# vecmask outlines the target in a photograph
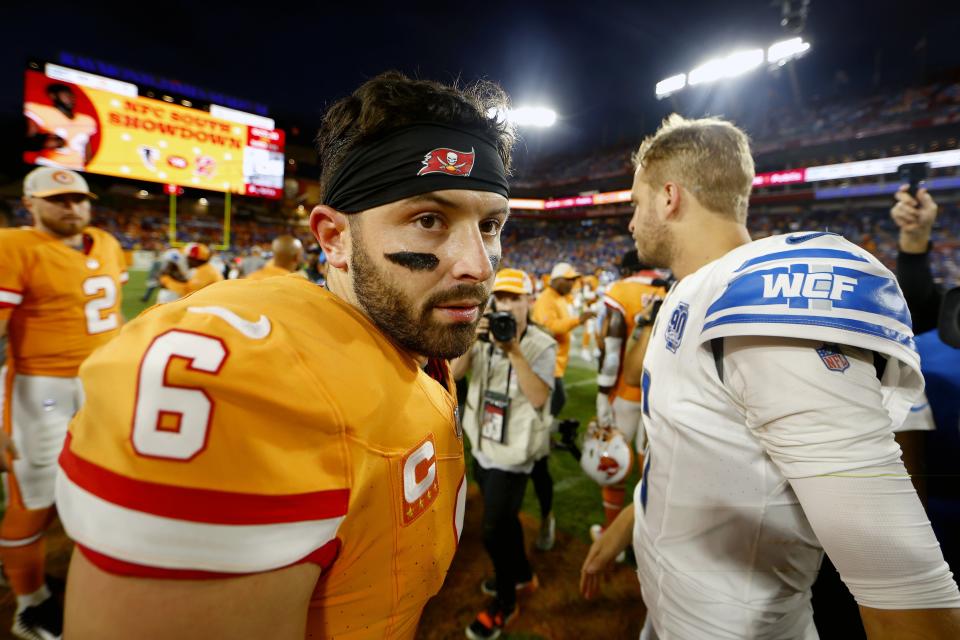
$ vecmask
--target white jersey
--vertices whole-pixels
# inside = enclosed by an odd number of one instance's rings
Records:
[[[660,639],[778,638],[817,639],[809,599],[823,551],[787,479],[747,426],[746,409],[720,380],[712,340],[737,336],[769,336],[824,341],[823,364],[842,367],[844,356],[832,357],[828,344],[843,344],[880,353],[888,359],[882,382],[883,402],[894,428],[902,423],[923,384],[911,331],[909,312],[893,275],[867,252],[833,234],[809,233],[770,237],[740,247],[683,279],[672,289],[660,310],[644,362],[643,409],[648,444],[643,481],[636,489],[634,542],[640,582],[650,621]],[[803,461],[794,477],[844,471],[842,452],[835,456]],[[784,403],[796,403],[798,409],[817,399],[797,396],[784,389]]]
[[[936,430],[936,425],[930,403],[925,393],[920,395],[901,426],[894,430],[898,432],[909,431],[932,431]]]

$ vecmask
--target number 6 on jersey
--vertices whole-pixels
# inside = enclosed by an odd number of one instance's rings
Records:
[[[169,384],[166,379],[169,366],[175,358],[187,360],[187,371],[217,375],[229,354],[225,344],[218,338],[180,330],[171,330],[155,338],[145,353],[140,366],[132,436],[132,444],[137,453],[144,456],[185,461],[190,460],[205,449],[214,408],[213,400],[203,389]]]

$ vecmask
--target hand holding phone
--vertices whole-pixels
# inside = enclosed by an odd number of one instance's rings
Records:
[[[924,162],[918,163],[909,163],[898,166],[898,173],[900,184],[908,184],[908,192],[911,197],[916,198],[918,188],[920,183],[927,179],[930,167],[930,163]]]

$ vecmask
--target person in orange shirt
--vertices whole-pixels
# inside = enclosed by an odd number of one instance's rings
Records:
[[[273,260],[262,268],[247,277],[251,280],[261,280],[269,277],[286,275],[295,271],[299,268],[303,260],[303,249],[301,241],[292,236],[284,235],[274,239],[272,243]]]
[[[655,302],[663,300],[666,295],[665,282],[661,274],[641,263],[634,248],[622,257],[620,272],[624,277],[611,285],[603,297],[606,311],[601,332],[602,351],[597,382],[597,419],[600,427],[614,427],[622,434],[626,442],[634,442],[637,455],[636,468],[642,469],[645,440],[642,422],[642,387],[630,385],[625,379],[624,366],[628,359],[628,338],[638,329],[649,333],[651,327],[644,322],[644,313]],[[595,524],[590,527],[591,536],[595,541],[615,519],[623,508],[626,488],[624,481],[603,487],[601,491],[605,515],[604,525]],[[639,336],[630,349],[645,349],[646,341]],[[642,360],[642,354],[630,353],[629,358]]]
[[[594,306],[597,304],[601,294],[600,289],[599,279],[597,275],[588,274],[582,277],[580,281],[581,286],[580,293],[580,297],[583,309],[588,309],[595,310]],[[597,321],[594,318],[587,321],[582,333],[581,340],[581,357],[584,361],[591,362],[594,360],[594,351],[591,347],[591,341],[596,340],[599,333],[596,329],[595,325]],[[599,347],[599,341],[595,341],[593,345]]]
[[[189,277],[186,281],[177,280],[171,272],[160,276],[160,283],[164,288],[181,297],[186,296],[208,286],[224,279],[222,273],[211,264],[210,259],[212,257],[210,249],[205,245],[198,243],[189,243],[184,247],[183,252],[187,260],[188,265],[191,270]]]
[[[448,361],[470,349],[501,256],[500,230],[508,215],[508,173],[513,134],[511,125],[490,114],[505,104],[503,92],[487,82],[466,90],[390,72],[370,80],[328,110],[317,138],[322,167],[321,202],[311,213],[309,226],[329,261],[327,289],[301,277],[218,282],[174,303],[155,306],[127,325],[115,341],[89,359],[80,372],[88,395],[61,455],[57,502],[67,534],[77,542],[67,580],[65,636],[73,640],[137,638],[413,639],[424,605],[442,586],[462,532],[466,493],[463,442]]]
[[[533,321],[545,329],[558,343],[557,360],[554,385],[550,406],[551,415],[558,417],[566,401],[563,380],[569,358],[572,331],[596,315],[592,310],[585,310],[578,316],[571,316],[569,294],[580,275],[569,263],[561,262],[555,265],[551,272],[549,285],[538,297],[533,307],[532,315]],[[541,524],[536,546],[542,550],[552,549],[555,539],[555,520],[552,513],[553,483],[548,466],[549,450],[537,460],[531,475],[541,512]]]
[[[6,472],[7,506],[0,529],[0,560],[17,601],[12,633],[21,638],[59,637],[63,614],[44,582],[44,533],[54,516],[54,483],[57,457],[64,441],[69,421],[78,408],[84,394],[77,376],[81,362],[93,351],[113,338],[121,325],[121,286],[126,280],[126,261],[119,243],[107,232],[89,226],[92,195],[83,177],[70,170],[44,167],[34,170],[25,177],[23,204],[33,216],[34,226],[0,230],[0,337],[8,337],[6,373],[4,377],[3,429],[0,438],[4,454],[0,464]]]

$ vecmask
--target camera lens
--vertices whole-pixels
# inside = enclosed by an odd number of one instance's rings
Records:
[[[515,317],[509,312],[495,312],[490,315],[489,331],[495,340],[502,342],[510,342],[516,335],[517,327]]]

